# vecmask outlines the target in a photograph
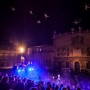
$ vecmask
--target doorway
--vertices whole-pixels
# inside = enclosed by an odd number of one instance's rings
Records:
[[[80,72],[80,63],[79,62],[75,62],[75,72],[78,73]]]

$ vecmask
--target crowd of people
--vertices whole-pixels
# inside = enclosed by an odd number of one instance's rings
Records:
[[[50,81],[43,81],[43,79],[38,81],[32,80],[28,78],[23,78],[19,76],[11,75],[13,74],[0,73],[0,90],[90,90],[90,81],[87,79],[83,79],[85,78],[78,77],[79,81],[78,82],[76,76],[75,79],[76,81],[73,80],[65,82],[66,83],[63,83],[64,79],[63,80],[61,79],[57,80],[59,79],[55,80],[59,82],[52,82],[51,78]],[[67,83],[69,84],[64,84]],[[88,83],[85,83],[86,82]]]

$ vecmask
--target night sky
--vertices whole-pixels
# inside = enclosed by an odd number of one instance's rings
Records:
[[[13,44],[17,42],[20,43],[27,43],[25,44],[29,46],[38,45],[46,45],[52,44],[52,42],[53,32],[56,31],[57,33],[61,33],[70,32],[72,27],[73,28],[74,28],[77,32],[79,27],[82,27],[82,31],[85,31],[86,29],[90,29],[90,0],[0,0],[0,44],[5,44],[5,45],[12,42]],[[76,20],[80,22],[77,24],[74,23],[75,19]],[[85,7],[85,3],[88,7],[86,10]],[[46,17],[45,15],[46,13]]]

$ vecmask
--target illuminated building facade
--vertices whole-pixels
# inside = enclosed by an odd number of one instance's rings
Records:
[[[89,71],[90,67],[90,33],[88,32],[81,33],[81,32],[75,32],[70,33],[66,33],[61,35],[62,34],[54,35],[54,39],[55,55],[55,61],[54,61],[57,67],[60,68],[64,68],[62,69],[66,68],[69,68],[78,72],[82,70],[83,69],[88,69]]]
[[[17,52],[14,51],[14,50],[0,49],[0,68],[10,68],[14,65],[18,65],[16,64],[20,62],[18,62]]]
[[[22,53],[20,52],[21,51],[14,48],[9,48],[8,46],[6,47],[5,45],[4,47],[0,47],[0,69],[4,68],[2,69],[8,69],[14,67],[12,66],[16,66],[20,64],[21,62]]]
[[[90,70],[90,33],[88,32],[71,32],[73,33],[58,34],[54,34],[53,39],[53,46],[36,46],[32,48],[32,54],[31,56],[33,61],[38,63],[41,64],[42,64],[48,67],[48,68],[52,68],[60,71],[61,70],[66,69],[70,70],[74,70],[78,72],[79,72],[83,69],[85,69]]]
[[[24,52],[24,56],[25,62],[29,62],[33,64],[38,64],[39,66],[43,66],[44,68],[48,70],[49,69],[54,70],[54,69],[58,71],[67,70],[65,69],[69,70],[73,70],[78,72],[82,70],[83,69],[85,69],[90,70],[90,33],[88,32],[70,32],[72,33],[58,34],[55,33],[53,37],[53,44],[52,46],[48,45],[35,46],[27,49],[28,50]],[[21,62],[20,56],[21,58],[23,54],[16,50],[12,49],[0,49],[0,68],[11,67],[15,65],[19,65]],[[24,61],[23,59],[22,61]]]
[[[52,65],[53,66],[54,57],[53,59],[54,53],[53,54],[54,50],[53,46],[41,45],[43,46],[34,46],[32,49],[32,51],[30,61],[31,59],[33,63],[43,67],[46,69],[53,69]]]

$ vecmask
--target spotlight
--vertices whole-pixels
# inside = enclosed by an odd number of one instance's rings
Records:
[[[21,72],[20,68],[19,70],[18,68],[18,72]]]
[[[24,47],[19,47],[19,49],[20,53],[24,53],[25,49]]]
[[[34,70],[34,68],[30,68],[27,70],[32,71]]]
[[[23,68],[22,71],[25,71]]]
[[[32,68],[27,69],[30,71],[32,71]]]
[[[34,70],[34,68],[30,69],[33,70]]]

